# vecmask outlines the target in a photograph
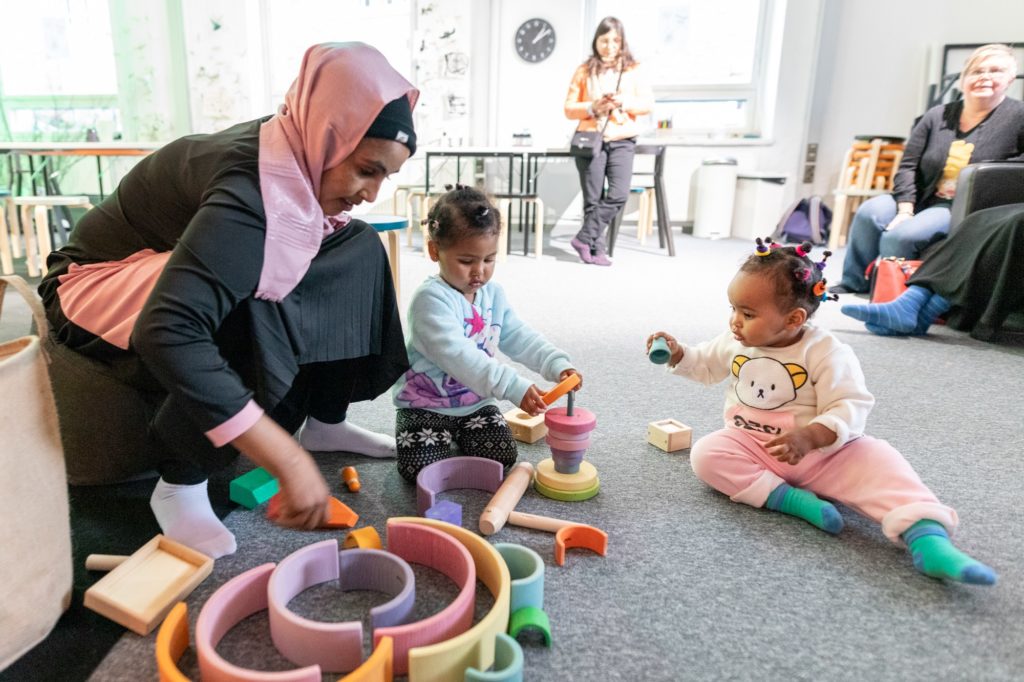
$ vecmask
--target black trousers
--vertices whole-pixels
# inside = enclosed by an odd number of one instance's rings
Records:
[[[636,144],[636,138],[604,142],[592,158],[575,157],[576,164],[580,179],[583,196],[584,216],[577,238],[590,247],[593,254],[607,252],[605,236],[608,227],[622,209],[628,199],[631,183]]]

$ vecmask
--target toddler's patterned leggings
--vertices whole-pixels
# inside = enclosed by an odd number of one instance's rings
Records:
[[[517,456],[517,450],[514,438],[503,416],[496,406],[489,405],[469,415],[463,416],[449,416],[423,409],[399,408],[396,415],[397,460],[399,473],[408,481],[413,482],[421,469],[435,462],[452,456],[450,443],[455,442],[465,456],[474,456],[495,460],[507,467],[515,463]]]

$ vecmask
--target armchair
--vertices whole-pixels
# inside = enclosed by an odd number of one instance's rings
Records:
[[[1015,203],[1024,203],[1024,161],[1003,161],[999,162],[985,162],[968,165],[959,173],[955,197],[951,208],[950,235],[956,230],[965,217],[974,212],[986,208]]]

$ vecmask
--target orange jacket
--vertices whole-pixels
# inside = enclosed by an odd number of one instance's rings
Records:
[[[604,133],[604,140],[617,140],[635,137],[644,131],[644,126],[636,119],[650,112],[653,106],[653,93],[638,65],[634,65],[623,73],[618,90],[623,100],[623,105],[620,110],[613,112]],[[574,73],[567,93],[564,109],[567,118],[580,121],[577,127],[577,131],[598,131],[605,121],[590,115],[590,105],[601,96],[590,93],[595,81],[589,77],[585,62]]]

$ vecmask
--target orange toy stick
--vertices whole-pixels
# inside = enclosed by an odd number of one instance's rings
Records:
[[[346,466],[341,471],[341,477],[350,492],[359,492],[361,485],[356,469],[351,466]]]
[[[359,517],[353,510],[343,503],[333,497],[329,497],[329,504],[328,517],[320,527],[323,528],[349,528],[355,526]],[[278,517],[280,509],[279,494],[274,496],[269,500],[267,510],[267,517],[273,521]]]
[[[578,374],[571,374],[549,391],[542,395],[542,400],[546,405],[550,405],[574,388],[581,382]]]

